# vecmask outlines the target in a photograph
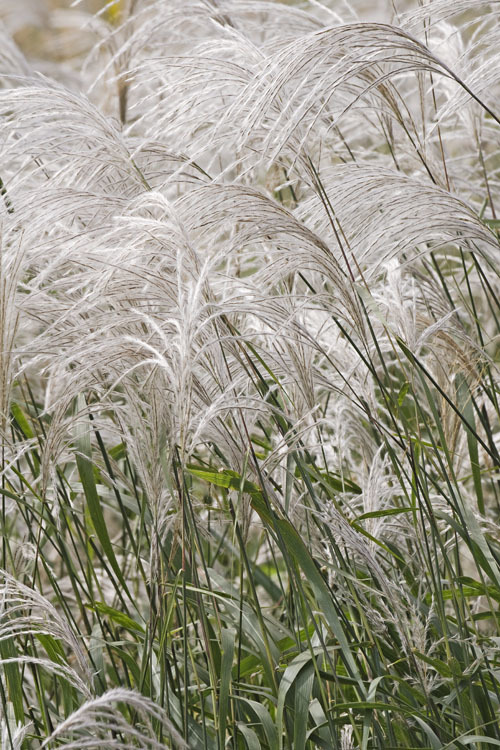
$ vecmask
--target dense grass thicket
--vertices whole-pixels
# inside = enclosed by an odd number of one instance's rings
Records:
[[[303,0],[121,0],[111,3],[0,0],[0,432],[0,739],[2,749],[381,750],[484,750],[500,745],[500,0]]]

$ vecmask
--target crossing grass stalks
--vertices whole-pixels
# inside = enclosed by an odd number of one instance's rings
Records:
[[[170,748],[252,750],[455,750],[500,746],[500,456],[499,357],[500,315],[499,2],[478,0],[380,1],[150,0],[65,4],[3,0],[0,88],[0,428],[2,437],[0,575],[0,712],[1,748]]]

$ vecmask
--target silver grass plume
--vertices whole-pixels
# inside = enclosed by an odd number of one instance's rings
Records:
[[[124,750],[129,747],[137,747],[143,750],[163,750],[165,743],[156,739],[153,722],[159,723],[172,739],[173,747],[182,750],[188,750],[189,746],[178,732],[162,710],[151,700],[133,691],[122,688],[116,688],[84,703],[66,719],[57,726],[51,734],[43,742],[40,748],[49,748],[54,741],[65,738],[64,746],[76,750],[80,748],[109,749]],[[134,724],[129,723],[115,704],[123,704],[137,713]]]

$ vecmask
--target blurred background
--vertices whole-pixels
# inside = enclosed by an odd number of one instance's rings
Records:
[[[0,21],[28,58],[37,58],[47,62],[45,64],[66,62],[69,66],[84,53],[95,40],[99,24],[118,24],[120,20],[128,15],[129,9],[134,0],[118,0],[114,4],[103,0],[82,0],[78,2],[71,0],[0,0]],[[362,20],[389,20],[392,14],[395,2],[400,11],[409,3],[395,0],[350,0],[326,0],[323,5],[337,11],[343,16],[348,12],[355,11]],[[309,4],[296,0],[284,0],[283,4],[305,6]]]

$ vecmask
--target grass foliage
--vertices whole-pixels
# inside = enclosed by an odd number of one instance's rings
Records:
[[[485,749],[500,745],[500,245],[500,55],[500,0],[380,0],[376,2],[244,0],[122,0],[106,7],[3,0],[0,95],[0,426],[2,442],[0,521],[0,707],[2,748],[257,750]]]

